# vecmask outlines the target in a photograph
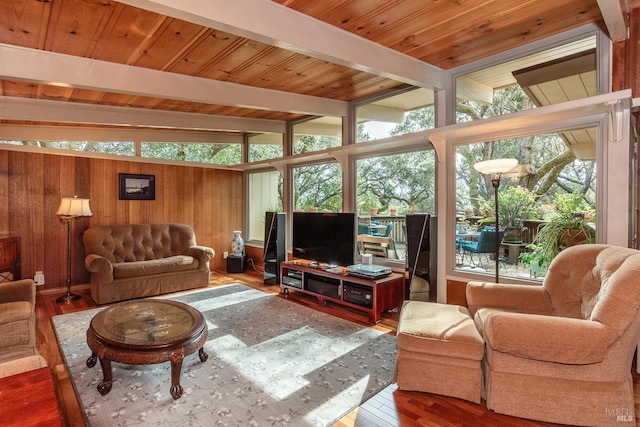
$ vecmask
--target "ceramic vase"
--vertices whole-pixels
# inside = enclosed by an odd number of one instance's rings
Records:
[[[234,237],[231,243],[231,249],[232,255],[238,256],[242,256],[244,252],[244,242],[241,235],[243,231],[234,231]]]

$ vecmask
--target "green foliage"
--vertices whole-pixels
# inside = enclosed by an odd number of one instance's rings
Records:
[[[241,160],[241,148],[240,144],[215,144],[197,143],[189,144],[167,143],[142,143],[142,157],[165,159],[226,165],[240,164]]]
[[[118,155],[125,156],[134,156],[135,154],[134,142],[92,142],[88,141],[80,142],[56,142],[34,141],[22,141],[20,142],[11,142],[18,144],[32,146],[63,149],[77,151]]]
[[[593,210],[583,199],[579,194],[559,194],[555,199],[557,210],[548,217],[548,223],[541,228],[534,238],[531,247],[532,252],[520,254],[520,259],[527,265],[534,263],[543,269],[547,268],[558,253],[570,246],[583,243],[593,243],[595,238],[595,230],[585,217],[585,209],[587,213],[586,218],[590,218]]]
[[[499,220],[501,226],[510,227],[521,227],[524,220],[529,219],[533,219],[537,217],[537,210],[535,206],[536,198],[535,194],[525,188],[520,186],[510,187],[498,193],[499,207]]]
[[[390,135],[401,135],[418,132],[423,130],[435,128],[435,114],[433,106],[431,106],[407,112],[402,123],[398,124],[394,129],[390,131]]]
[[[324,163],[322,164],[298,167],[294,169],[294,209],[306,210],[310,207],[317,207],[321,210],[326,210],[334,212],[339,212],[342,208],[342,176],[341,169],[338,163]]]
[[[575,214],[581,214],[588,217],[593,217],[595,213],[595,209],[593,205],[586,201],[580,194],[570,193],[560,194],[555,197],[554,202],[556,206],[556,213],[552,215],[552,219],[556,217],[564,218],[568,221],[574,221]]]
[[[279,158],[283,156],[283,149],[281,145],[261,144],[250,144],[248,158],[249,162],[254,162],[262,160],[266,160],[270,159]]]
[[[321,136],[312,136],[309,135],[300,137],[298,141],[294,142],[293,149],[293,154],[299,154],[309,152],[318,151],[329,148],[335,147],[339,147],[341,144],[341,139],[337,138]]]
[[[399,214],[404,214],[411,210],[423,212],[434,212],[435,206],[435,154],[433,150],[422,151],[363,159],[357,161],[357,197],[360,212],[367,214],[371,207],[379,208],[379,213],[388,213],[391,206],[397,208]]]

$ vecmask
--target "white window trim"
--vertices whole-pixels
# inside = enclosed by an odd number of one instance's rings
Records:
[[[619,166],[631,164],[630,109],[633,102],[630,89],[617,92],[528,110],[483,120],[448,126],[437,130],[429,135],[438,155],[437,180],[437,215],[445,220],[439,221],[438,240],[441,244],[438,254],[438,302],[446,302],[446,280],[467,281],[471,279],[492,281],[486,277],[455,270],[455,215],[450,213],[455,211],[455,147],[460,144],[489,141],[555,132],[562,130],[597,126],[600,140],[598,156],[597,207],[597,240],[602,243],[624,246],[628,246],[631,238],[632,200],[631,193],[619,189],[631,189],[631,170]],[[622,130],[622,135],[614,135],[612,123]],[[510,277],[509,282],[522,282]]]

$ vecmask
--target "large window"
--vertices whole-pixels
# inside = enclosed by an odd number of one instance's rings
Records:
[[[89,141],[77,142],[72,142],[62,141],[58,142],[46,141],[0,141],[0,143],[15,145],[33,146],[38,147],[61,149],[77,151],[89,153],[96,153],[111,154],[125,156],[135,156],[135,146],[133,142],[93,142]]]
[[[502,175],[498,192],[498,234],[500,275],[525,278],[543,277],[550,261],[557,252],[572,243],[560,240],[560,231],[549,234],[554,224],[564,218],[569,223],[586,227],[585,238],[589,241],[595,240],[596,188],[596,128],[566,130],[562,132],[458,146],[456,152],[456,268],[466,271],[494,273],[495,267],[495,191],[490,176],[481,174],[473,168],[477,162],[488,159],[513,158],[518,160],[518,166]]]
[[[142,157],[161,159],[176,160],[226,165],[232,165],[241,163],[241,144],[203,143],[141,143],[141,150]]]
[[[260,241],[264,239],[265,216],[265,212],[269,211],[278,212],[283,212],[282,197],[282,178],[279,172],[275,171],[268,171],[266,172],[256,172],[248,174],[248,223],[249,229],[246,235],[249,240],[256,240]]]
[[[293,169],[293,175],[294,189],[293,196],[294,210],[301,211],[323,211],[338,212],[342,210],[343,203],[342,190],[342,171],[339,163],[322,163],[318,164],[297,167]]]
[[[435,213],[435,150],[426,150],[360,159],[356,161],[358,221],[358,241],[377,242],[390,248],[386,252],[389,259],[404,263],[406,251],[406,231],[405,214],[410,213]],[[360,244],[359,251],[363,252],[365,244]]]
[[[434,94],[432,90],[419,88],[406,91],[395,95],[358,105],[355,113],[358,126],[356,137],[356,142],[363,142],[385,138],[392,136],[407,134],[434,127]]]
[[[293,129],[293,154],[298,154],[308,152],[318,151],[334,147],[338,147],[342,145],[342,119],[339,117],[330,117],[321,117],[294,124]]]
[[[249,147],[248,148],[248,161],[253,162],[283,157],[283,134],[272,134],[262,133],[251,135],[248,138]]]
[[[456,119],[458,123],[476,120],[509,113],[593,96],[597,94],[597,81],[596,36],[590,36],[579,40],[479,70],[457,77],[456,82]]]

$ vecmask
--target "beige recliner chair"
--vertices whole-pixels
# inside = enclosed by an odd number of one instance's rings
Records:
[[[486,343],[484,364],[487,407],[499,413],[562,424],[609,426],[635,425],[633,382],[631,371],[632,361],[640,334],[640,251],[613,246],[592,244],[575,246],[562,251],[551,264],[542,286],[469,282],[466,291],[470,311]]]

